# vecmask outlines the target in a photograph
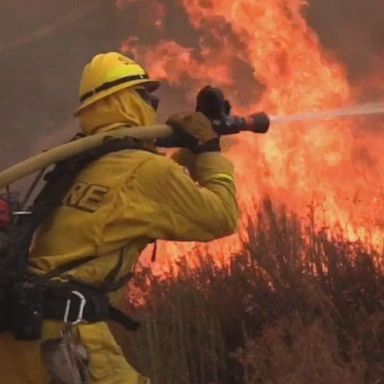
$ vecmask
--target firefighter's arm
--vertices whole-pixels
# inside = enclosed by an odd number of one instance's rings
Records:
[[[189,149],[183,148],[182,148],[173,153],[171,157],[174,161],[187,169],[193,175],[194,175],[194,171],[196,159],[196,155],[193,154]]]
[[[186,241],[207,241],[233,233],[236,229],[238,216],[232,163],[217,152],[209,152],[196,155],[195,160],[195,173],[196,181],[191,178],[185,169],[170,159],[161,157],[155,158],[143,164],[140,171],[142,191],[152,202],[153,216],[149,237],[160,239]]]

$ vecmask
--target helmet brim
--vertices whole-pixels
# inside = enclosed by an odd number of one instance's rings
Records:
[[[129,82],[129,84],[125,83],[116,86],[107,90],[96,93],[85,100],[80,104],[79,108],[75,111],[74,116],[78,116],[83,110],[98,101],[104,98],[124,89],[133,87],[139,85],[143,85],[148,92],[153,92],[158,89],[160,85],[160,81],[157,80],[140,79],[133,81]]]

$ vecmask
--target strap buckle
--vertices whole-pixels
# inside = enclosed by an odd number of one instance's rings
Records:
[[[81,292],[74,290],[72,292],[71,290],[71,295],[77,296],[80,300],[78,314],[77,312],[77,317],[74,321],[70,321],[69,318],[69,314],[71,307],[72,303],[72,299],[70,298],[67,299],[65,311],[64,316],[64,320],[63,318],[64,323],[69,324],[67,323],[74,325],[81,323],[83,320],[84,309],[87,301],[85,297]]]

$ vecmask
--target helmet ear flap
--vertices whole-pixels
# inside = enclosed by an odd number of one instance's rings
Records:
[[[217,120],[221,121],[230,115],[231,107],[229,101],[225,99],[223,92],[218,88],[213,87],[208,85],[201,89],[197,96],[196,101],[196,111],[201,112],[212,121]]]

